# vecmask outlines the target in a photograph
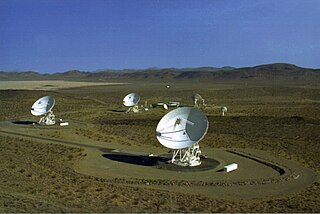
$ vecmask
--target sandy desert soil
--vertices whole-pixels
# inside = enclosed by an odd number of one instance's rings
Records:
[[[125,83],[107,83],[87,82],[82,82],[55,80],[45,81],[47,80],[42,80],[38,81],[1,81],[0,88],[0,90],[11,90],[9,89],[18,90],[16,89],[25,90],[53,90],[65,88],[73,88],[89,86],[93,86],[114,85],[118,85],[127,84]]]
[[[22,133],[22,135],[0,133],[0,212],[7,212],[319,212],[320,208],[319,156],[320,100],[320,88],[278,84],[267,85],[235,83],[217,84],[163,83],[137,83],[128,85],[102,86],[63,89],[51,91],[36,90],[0,90],[0,119],[5,125],[0,125],[0,131],[8,131]],[[163,154],[168,152],[155,139],[155,127],[166,111],[160,108],[136,114],[125,114],[121,99],[129,92],[138,92],[141,96],[141,105],[146,101],[150,104],[162,101],[178,101],[185,105],[192,105],[191,95],[195,92],[200,93],[209,105],[205,110],[210,126],[207,134],[201,143],[201,148],[210,156],[218,156],[217,151],[262,151],[253,153],[264,160],[284,160],[276,163],[285,168],[289,163],[298,167],[304,174],[299,175],[303,185],[295,190],[272,194],[275,190],[270,186],[269,194],[256,187],[256,197],[250,197],[244,193],[249,192],[246,185],[237,188],[238,197],[228,197],[220,193],[226,191],[225,187],[221,186],[208,190],[207,186],[194,188],[195,182],[212,182],[199,172],[187,175],[188,185],[181,185],[181,177],[174,171],[163,171],[107,159],[102,156],[101,148],[111,148],[123,151]],[[39,119],[30,115],[30,107],[35,100],[44,95],[53,95],[57,101],[54,111],[57,117],[70,121],[70,127],[34,127],[23,124],[12,124],[16,121],[35,121]],[[138,179],[130,169],[137,169],[142,177],[144,172],[154,172],[147,175],[145,180]],[[219,105],[228,106],[228,111],[226,117],[220,117]],[[275,172],[263,170],[262,176],[277,177]],[[46,141],[45,138],[77,143],[72,146],[62,142]],[[157,176],[163,183],[157,186],[152,184]],[[99,166],[114,167],[104,172]],[[170,174],[170,179],[160,178],[166,173]],[[235,176],[244,172],[240,170],[229,176]],[[299,174],[292,174],[290,182]],[[228,178],[220,174],[219,180]],[[37,136],[45,139],[36,139],[31,136]],[[171,85],[169,89],[164,86]]]

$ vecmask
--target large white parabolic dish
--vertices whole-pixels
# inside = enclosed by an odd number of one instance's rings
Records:
[[[124,99],[123,100],[123,104],[128,107],[130,107],[134,106],[139,102],[140,98],[140,96],[136,93],[131,93],[127,95],[126,95]]]
[[[196,108],[192,107],[182,107],[171,111],[168,113],[160,120],[156,129],[156,135],[159,142],[164,146],[171,149],[180,149],[187,148],[193,145],[201,140],[207,132],[208,128],[208,122],[207,118],[204,113],[200,110]]]
[[[39,99],[32,105],[31,110],[32,115],[39,116],[43,115],[51,111],[54,106],[55,102],[54,98],[50,96],[45,96]]]

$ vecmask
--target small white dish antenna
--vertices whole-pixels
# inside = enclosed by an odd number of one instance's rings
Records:
[[[167,105],[171,107],[179,107],[180,106],[180,102],[174,101],[170,102],[168,102]]]
[[[226,106],[222,106],[224,107],[221,107],[221,113],[223,117],[227,111],[227,107]]]
[[[126,111],[127,113],[132,111],[133,112],[139,112],[138,102],[140,101],[140,96],[136,93],[131,93],[127,95],[126,95],[123,100],[123,104],[128,107],[130,108]]]
[[[171,162],[178,165],[185,166],[196,166],[201,164],[200,157],[201,153],[198,142],[202,139],[207,132],[208,128],[208,122],[207,118],[204,113],[200,110],[196,108],[190,107],[182,107],[171,111],[168,113],[160,120],[156,129],[156,136],[159,142],[164,146],[168,148],[173,150],[173,156]]]
[[[194,105],[194,107],[198,108],[202,108],[206,107],[205,101],[201,96],[201,95],[196,93],[194,94],[193,94],[191,98],[192,98]]]
[[[32,105],[31,110],[32,115],[37,116],[42,116],[39,121],[38,123],[42,125],[54,125],[55,123],[55,116],[52,111],[53,108],[55,104],[55,100],[53,97],[49,96],[46,96],[39,99]]]
[[[163,103],[165,102],[160,102],[155,105],[160,106],[161,106],[166,110],[170,109],[168,108],[171,107],[179,107],[180,106],[180,102],[169,102]]]
[[[165,102],[163,105],[163,108],[166,110],[168,110],[168,106]]]

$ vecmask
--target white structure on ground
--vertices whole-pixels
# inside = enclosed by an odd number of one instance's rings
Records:
[[[223,171],[226,172],[230,172],[235,170],[238,169],[238,164],[237,163],[234,163],[230,164],[224,167]]]

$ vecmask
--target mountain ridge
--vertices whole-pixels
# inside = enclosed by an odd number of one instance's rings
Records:
[[[70,80],[93,81],[103,81],[115,79],[149,80],[165,79],[168,80],[184,80],[201,79],[210,81],[211,80],[231,80],[248,79],[269,80],[274,79],[297,80],[320,79],[320,69],[305,68],[297,66],[293,64],[283,63],[274,63],[272,64],[264,64],[251,67],[245,67],[237,68],[226,66],[220,68],[207,66],[208,67],[184,68],[158,68],[136,69],[128,69],[116,70],[108,69],[106,70],[102,69],[92,72],[76,70],[72,70],[50,74],[43,74],[32,71],[20,72],[22,71],[14,72],[10,72],[0,71],[0,80]]]

